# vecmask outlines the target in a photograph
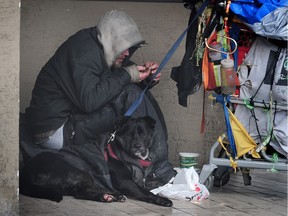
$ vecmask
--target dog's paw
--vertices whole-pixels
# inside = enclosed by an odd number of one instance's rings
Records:
[[[158,196],[157,197],[155,201],[156,201],[156,204],[166,207],[171,207],[173,206],[173,202],[167,198]]]
[[[124,195],[120,195],[112,194],[114,195],[108,194],[104,194],[103,197],[102,201],[105,202],[125,202],[127,199],[128,198]]]
[[[121,202],[125,202],[127,199],[128,198],[124,195],[117,195],[119,196],[115,196],[116,201]]]
[[[105,202],[111,202],[115,201],[115,197],[113,195],[109,194],[104,194],[102,198],[102,201]]]

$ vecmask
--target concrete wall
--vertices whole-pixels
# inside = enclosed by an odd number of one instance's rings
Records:
[[[0,135],[0,215],[7,216],[18,215],[18,128],[19,106],[19,57],[20,23],[20,15],[19,0],[0,0],[0,78]]]
[[[79,30],[86,27],[94,26],[97,22],[100,16],[104,14],[107,10],[116,9],[124,11],[134,18],[140,29],[142,35],[149,45],[137,51],[133,57],[134,61],[140,64],[151,59],[160,63],[173,44],[187,26],[188,19],[190,11],[184,7],[182,3],[129,2],[95,1],[46,1],[26,0],[22,2],[21,15],[21,72],[20,81],[21,111],[23,112],[28,105],[31,97],[31,93],[36,77],[41,68],[45,63],[53,54],[59,45],[69,36]],[[176,84],[170,77],[171,67],[180,65],[184,52],[185,41],[183,41],[162,72],[162,79],[160,83],[153,88],[153,93],[158,101],[166,119],[169,135],[169,157],[171,161],[175,166],[179,166],[178,159],[178,152],[185,151],[200,153],[199,163],[201,164],[207,160],[207,155],[209,148],[219,131],[215,130],[215,126],[220,128],[223,124],[215,118],[215,110],[208,105],[206,109],[206,116],[207,122],[205,135],[200,134],[200,129],[202,114],[203,92],[202,90],[196,94],[189,97],[188,108],[181,107],[178,103]]]

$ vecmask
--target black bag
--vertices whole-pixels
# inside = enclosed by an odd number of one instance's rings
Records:
[[[191,59],[183,65],[181,65],[177,67],[173,67],[172,69],[171,76],[172,79],[177,82],[178,94],[178,101],[181,106],[187,107],[187,99],[188,95],[191,95],[199,91],[200,88],[202,84],[202,74],[201,67],[199,66],[195,66],[193,59]]]
[[[194,22],[188,30],[186,40],[186,51],[180,66],[174,67],[172,69],[170,77],[177,83],[176,85],[178,90],[178,94],[179,104],[182,106],[187,107],[187,99],[188,95],[191,95],[199,91],[202,84],[202,76],[201,63],[196,66],[196,62],[195,58],[191,58],[196,47],[196,38],[198,27],[198,22]],[[191,11],[188,26],[191,23],[197,11],[194,6],[193,8],[188,8],[192,10]]]

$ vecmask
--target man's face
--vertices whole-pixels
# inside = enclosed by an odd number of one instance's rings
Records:
[[[114,64],[114,67],[121,67],[123,61],[128,55],[129,57],[129,50],[128,49],[126,50],[117,57]]]

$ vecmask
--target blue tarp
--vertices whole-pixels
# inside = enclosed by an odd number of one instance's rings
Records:
[[[287,34],[287,27],[288,5],[288,1],[286,0],[236,0],[231,2],[230,9],[246,24],[257,34],[267,37],[283,40],[287,40],[288,35]]]

